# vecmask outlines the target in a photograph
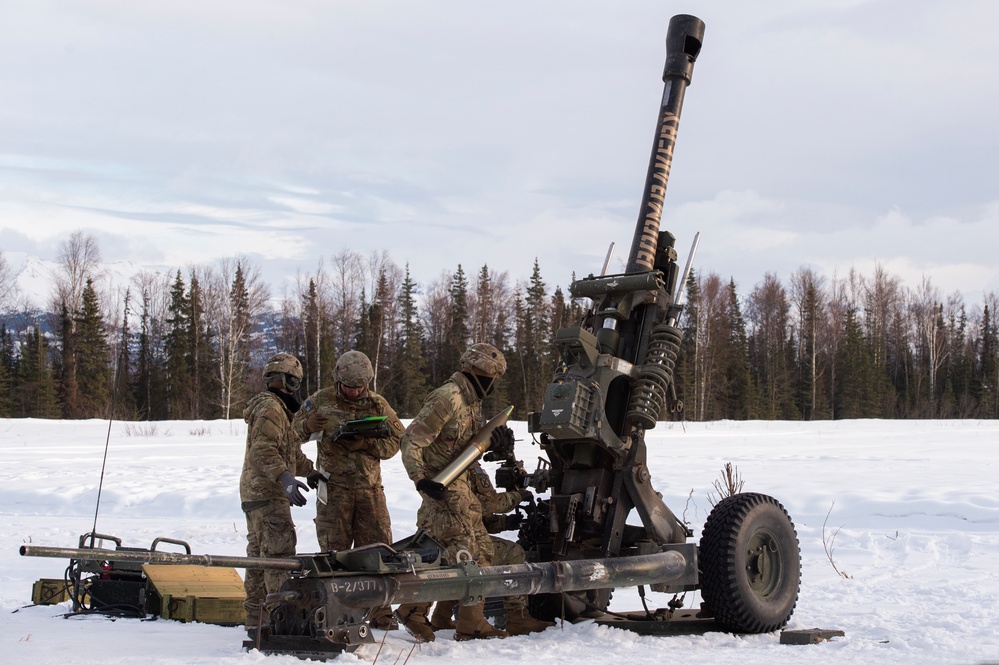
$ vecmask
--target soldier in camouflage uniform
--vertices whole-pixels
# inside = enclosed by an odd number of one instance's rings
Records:
[[[522,519],[521,515],[512,512],[524,501],[530,501],[533,497],[529,489],[514,490],[500,493],[494,487],[486,471],[477,462],[470,470],[471,488],[483,507],[483,522],[489,534],[518,529]],[[526,596],[510,596],[504,598],[503,602],[507,620],[504,630],[511,635],[521,635],[542,631],[555,623],[536,619],[528,613]],[[526,553],[519,544],[490,534],[494,552],[491,565],[509,565],[526,563]],[[455,629],[455,625],[452,620],[453,602],[437,602],[430,623],[433,630]]]
[[[291,515],[290,505],[303,506],[307,501],[300,491],[308,487],[293,476],[305,476],[314,481],[315,473],[312,462],[302,453],[301,444],[311,432],[321,430],[326,423],[319,414],[293,425],[293,415],[300,405],[293,393],[298,388],[303,374],[300,362],[292,354],[278,353],[266,362],[263,372],[263,379],[267,389],[250,399],[243,413],[247,426],[247,434],[244,461],[240,481],[240,497],[247,524],[247,544],[246,553],[248,557],[287,557],[296,555],[297,537]],[[277,592],[288,575],[286,571],[247,569],[244,582],[247,630],[256,629],[261,622],[268,623],[261,603],[268,593]]]
[[[483,521],[483,507],[471,488],[470,471],[466,471],[445,488],[432,480],[468,443],[485,422],[481,412],[481,400],[492,391],[496,380],[506,371],[506,361],[496,347],[479,342],[466,350],[460,358],[460,369],[425,399],[421,410],[404,433],[401,441],[402,459],[407,472],[421,493],[423,500],[417,523],[445,548],[447,561],[455,564],[459,550],[466,550],[479,566],[489,566],[493,560],[494,548]],[[459,640],[508,636],[506,632],[495,629],[484,617],[482,604],[460,606],[454,637]],[[423,641],[434,641],[434,633],[427,616],[431,603],[401,605],[396,612],[408,630]],[[509,428],[497,428],[496,432]]]
[[[380,461],[393,457],[399,450],[399,441],[404,428],[395,412],[383,397],[369,390],[374,371],[368,357],[360,351],[348,351],[339,357],[333,369],[334,386],[318,391],[308,398],[303,409],[295,417],[296,424],[317,412],[329,419],[318,443],[317,466],[330,476],[326,480],[327,502],[317,502],[316,527],[317,537],[322,551],[341,550],[372,544],[392,542],[391,522],[381,478]],[[384,416],[383,426],[367,435],[343,434],[339,428],[349,421],[363,419],[371,416]],[[398,627],[389,606],[374,609],[370,618],[372,624],[383,629],[394,629]]]

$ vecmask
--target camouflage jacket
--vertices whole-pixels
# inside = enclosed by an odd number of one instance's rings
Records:
[[[404,429],[394,410],[382,396],[369,391],[357,400],[348,400],[334,386],[317,391],[309,399],[318,411],[328,416],[329,420],[317,444],[318,451],[317,464],[330,474],[328,484],[346,489],[373,488],[382,486],[380,460],[392,458],[399,450],[399,441]],[[347,421],[366,418],[370,416],[385,416],[390,436],[381,438],[373,437],[357,437],[347,440],[333,441],[339,427]],[[304,422],[308,415],[303,407],[295,416],[295,425],[304,428]]]
[[[240,497],[243,502],[267,500],[287,500],[287,496],[277,479],[285,470],[295,476],[305,476],[314,469],[313,464],[301,450],[301,444],[307,435],[303,427],[293,425],[293,415],[279,397],[267,390],[251,398],[243,412],[244,419],[248,425],[244,460],[240,481]]]
[[[425,400],[420,411],[403,434],[401,442],[402,461],[410,478],[415,482],[425,478],[431,478],[448,464],[467,444],[484,423],[481,414],[481,404],[470,381],[461,372],[456,372],[442,385],[429,394]]]
[[[472,466],[470,475],[472,491],[482,504],[483,522],[489,533],[498,533],[506,530],[506,514],[514,510],[520,503],[522,499],[520,492],[516,491],[498,492],[493,485],[486,470],[477,463]]]

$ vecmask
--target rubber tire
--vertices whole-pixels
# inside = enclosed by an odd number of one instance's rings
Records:
[[[800,587],[801,568],[799,543],[793,523],[783,506],[773,497],[756,493],[742,493],[722,499],[712,510],[705,524],[699,546],[698,564],[702,597],[707,608],[724,629],[737,633],[765,633],[774,631],[785,626],[795,608]]]

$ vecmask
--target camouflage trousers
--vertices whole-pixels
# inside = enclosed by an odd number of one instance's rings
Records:
[[[453,565],[458,561],[458,553],[464,549],[479,566],[488,566],[492,564],[494,553],[493,543],[483,523],[481,504],[471,489],[465,477],[461,476],[448,487],[444,499],[439,502],[425,497],[417,516],[418,526],[426,530],[445,550],[448,561]]]
[[[322,551],[341,550],[380,542],[388,544],[392,543],[391,522],[383,487],[348,489],[329,484],[327,488],[328,500],[326,504],[317,501],[317,514],[315,520],[317,538]]]
[[[517,543],[495,536],[490,536],[494,551],[492,566],[513,565],[526,563],[526,554],[523,548]],[[503,603],[507,611],[518,611],[526,609],[527,597],[522,595],[505,597]]]
[[[327,503],[317,502],[317,515],[315,520],[317,539],[322,551],[342,550],[374,543],[392,544],[391,522],[384,491],[382,486],[351,489],[327,484]],[[373,609],[368,618],[375,627],[383,628],[393,616],[389,605]]]
[[[246,553],[248,557],[290,557],[296,555],[297,536],[291,515],[290,504],[285,500],[271,500],[246,504],[245,514],[247,526],[247,544]],[[244,585],[246,597],[243,605],[246,612],[246,626],[257,626],[263,600],[268,593],[277,592],[289,575],[287,571],[252,569],[248,569],[245,574]]]
[[[489,536],[494,552],[492,562],[492,566],[512,565],[526,563],[526,553],[520,545],[514,542],[494,536]],[[522,595],[518,596],[508,596],[503,598],[503,606],[507,613],[519,613],[527,611],[527,596]],[[443,603],[446,612],[450,608],[449,614],[453,614],[453,608],[458,605],[457,601],[439,601],[438,610]],[[417,604],[417,607],[423,607],[423,612],[428,614],[430,603]]]

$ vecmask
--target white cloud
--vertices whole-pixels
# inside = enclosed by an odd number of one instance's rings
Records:
[[[385,248],[424,282],[455,266],[486,263],[525,278],[536,256],[549,282],[565,284],[571,272],[597,271],[612,240],[622,263],[633,233],[661,87],[663,36],[673,7],[649,0],[619,5],[591,2],[380,2],[128,3],[96,0],[74,4],[23,3],[8,11],[0,31],[0,154],[0,233],[52,248],[72,229],[93,230],[135,260],[192,262],[249,252],[271,260],[269,279],[280,279],[344,247],[366,252]],[[676,233],[681,254],[697,229],[704,233],[697,268],[734,276],[745,293],[766,271],[786,275],[804,263],[833,269],[879,261],[909,275],[924,271],[969,295],[998,287],[988,238],[999,238],[999,210],[994,187],[999,126],[992,119],[999,95],[999,45],[993,34],[999,15],[997,3],[913,1],[738,2],[731,0],[695,7],[707,24],[704,46],[687,96],[662,226]]]

